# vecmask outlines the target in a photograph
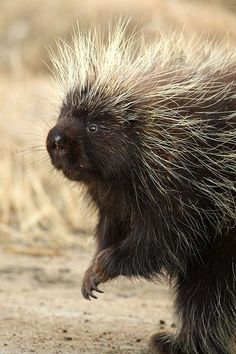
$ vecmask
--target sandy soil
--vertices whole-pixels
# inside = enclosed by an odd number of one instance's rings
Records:
[[[60,257],[37,257],[0,253],[0,352],[9,354],[26,353],[68,354],[72,353],[103,354],[127,354],[131,353],[144,354],[150,353],[147,349],[147,336],[157,330],[174,327],[171,315],[170,293],[165,285],[137,281],[133,282],[121,279],[101,287],[105,292],[97,300],[87,301],[80,296],[80,286],[83,274],[89,262],[91,254],[78,251],[73,252]]]

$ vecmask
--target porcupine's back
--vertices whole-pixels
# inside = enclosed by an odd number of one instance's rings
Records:
[[[64,45],[60,46],[60,59],[53,59],[58,72],[58,80],[61,97],[71,107],[78,108],[92,115],[96,112],[105,115],[115,117],[117,126],[128,123],[132,127],[135,138],[128,136],[136,151],[132,168],[132,180],[129,170],[122,180],[129,180],[134,197],[133,208],[145,213],[144,205],[149,214],[157,213],[164,226],[163,230],[174,230],[179,236],[187,238],[186,247],[189,239],[187,234],[202,235],[209,224],[215,235],[230,227],[235,227],[236,211],[236,56],[235,51],[223,43],[217,45],[194,38],[187,40],[180,34],[162,36],[155,43],[149,44],[142,39],[138,43],[134,36],[125,37],[125,25],[119,24],[111,30],[107,43],[103,44],[101,38],[95,34],[84,35],[80,30],[75,36],[71,47]]]

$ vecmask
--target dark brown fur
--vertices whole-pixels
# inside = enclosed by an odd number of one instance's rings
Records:
[[[142,277],[148,279],[154,279],[163,273],[167,272],[175,285],[176,299],[176,312],[181,322],[178,336],[157,336],[152,338],[152,345],[161,353],[172,354],[233,354],[236,325],[236,237],[235,218],[231,218],[219,232],[214,224],[214,216],[219,214],[219,207],[192,185],[181,181],[167,174],[160,179],[168,193],[168,197],[157,188],[143,162],[142,132],[145,128],[145,116],[131,121],[126,118],[135,114],[135,106],[119,117],[115,115],[107,102],[94,113],[89,115],[89,108],[82,103],[77,106],[72,98],[74,94],[69,94],[63,105],[57,125],[48,133],[47,148],[54,166],[62,171],[66,177],[85,184],[88,190],[88,195],[99,210],[99,220],[96,231],[97,250],[83,281],[82,293],[85,298],[95,297],[93,291],[99,291],[98,285],[121,275],[129,277]],[[205,120],[209,131],[235,129],[235,116],[230,122],[213,112],[224,112],[225,118],[230,111],[236,111],[236,102],[230,98],[222,102],[207,101],[208,108],[186,105],[187,98],[177,96],[176,103],[169,102],[169,108],[174,110],[178,106],[183,106],[182,114],[195,116]],[[186,166],[180,160],[178,174],[186,179],[182,180],[194,179],[199,182],[206,177],[211,177],[211,170],[207,168],[208,160],[203,164],[199,164],[202,158],[196,149],[195,155],[185,153]],[[195,208],[188,207],[190,202],[203,210],[212,210],[212,218],[206,217]],[[198,144],[199,149],[204,148],[202,142],[189,139],[187,143],[191,147]],[[209,138],[205,145],[211,144],[219,153],[221,148]],[[231,142],[223,146],[230,151],[235,151],[236,145]],[[89,132],[89,125],[95,123],[99,131]],[[192,229],[186,220],[191,220],[193,226],[196,221],[196,229]],[[153,162],[152,169],[160,169],[159,174],[165,173]],[[228,178],[235,181],[236,176],[233,172]],[[175,225],[181,230],[182,234],[175,233]],[[215,193],[221,193],[221,186],[215,188]],[[90,94],[88,89],[83,95]]]

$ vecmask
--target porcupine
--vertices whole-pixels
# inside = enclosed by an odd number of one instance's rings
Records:
[[[178,327],[176,333],[157,333],[150,338],[150,346],[161,354],[232,354],[236,352],[236,114],[236,52],[224,43],[216,44],[201,40],[185,40],[183,34],[164,35],[149,44],[142,38],[138,42],[134,35],[126,36],[126,25],[119,23],[111,29],[107,41],[103,41],[94,31],[86,35],[79,28],[71,45],[60,43],[58,57],[53,57],[61,100],[61,105],[57,124],[48,132],[47,147],[53,166],[70,179],[86,185],[88,195],[98,209],[99,218],[95,234],[97,249],[83,280],[82,293],[86,299],[96,298],[94,292],[101,292],[97,286],[121,275],[156,280],[161,275],[168,276],[175,292],[175,305]]]

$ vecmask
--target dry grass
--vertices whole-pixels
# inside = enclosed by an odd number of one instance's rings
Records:
[[[47,254],[56,253],[64,247],[79,245],[86,247],[90,242],[87,235],[92,233],[95,218],[94,213],[89,214],[85,204],[80,197],[81,191],[78,185],[72,185],[54,172],[49,162],[45,149],[45,139],[50,123],[54,117],[48,117],[49,111],[53,112],[43,101],[48,97],[53,97],[47,79],[27,79],[14,82],[14,90],[12,90],[12,82],[3,77],[0,82],[0,94],[2,101],[0,112],[1,119],[0,128],[1,139],[0,162],[0,233],[1,243],[15,252],[24,252],[35,253],[34,249],[37,245],[37,253]]]

